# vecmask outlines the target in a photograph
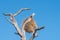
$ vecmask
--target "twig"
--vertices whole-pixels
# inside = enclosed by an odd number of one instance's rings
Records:
[[[21,30],[18,26],[17,22],[14,17],[12,13],[12,16],[11,14],[9,15],[12,23],[16,29],[19,34],[21,38],[21,40],[26,40],[25,37],[22,36],[24,36],[22,31]],[[9,19],[8,21],[10,22]],[[6,17],[6,14],[5,15]],[[8,15],[7,14],[7,16],[8,16]]]
[[[44,29],[44,26],[41,27],[36,29],[35,30],[35,31],[30,39],[31,40],[33,40],[36,36],[37,31]]]
[[[19,15],[22,11],[27,10],[31,10],[28,8],[23,8],[21,9],[13,15],[15,16]]]

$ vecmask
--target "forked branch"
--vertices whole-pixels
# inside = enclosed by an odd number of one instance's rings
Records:
[[[37,31],[39,31],[45,28],[44,27],[43,25],[42,27],[36,28],[35,31],[30,39],[31,40],[33,40],[37,35]]]
[[[12,14],[4,14],[4,16],[9,16],[11,18],[9,19],[8,19],[5,17],[6,20],[12,24],[13,24],[19,34],[21,38],[21,40],[26,40],[25,35],[23,32],[26,32],[24,30],[22,31],[19,27],[15,18],[15,16],[16,16],[22,12],[24,10],[29,10],[29,8],[22,8],[22,9],[17,12],[18,13]],[[23,28],[22,27],[22,29],[23,29]]]
[[[21,40],[26,40],[25,32],[24,28],[25,24],[31,20],[31,19],[28,20],[24,22],[24,25],[22,25],[22,30],[20,29],[17,22],[15,18],[15,16],[19,15],[22,11],[27,10],[31,10],[28,8],[23,8],[14,14],[4,14],[4,16],[8,16],[4,18],[6,19],[6,20],[12,24],[13,24],[18,33],[21,38]],[[40,28],[36,28],[35,31],[30,39],[31,40],[33,40],[36,36],[37,31],[42,30],[40,29],[44,29],[44,26]],[[33,17],[35,15],[34,12],[31,16]],[[7,18],[9,15],[10,19],[7,19]]]

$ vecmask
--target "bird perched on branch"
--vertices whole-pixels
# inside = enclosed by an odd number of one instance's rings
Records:
[[[37,26],[34,20],[33,21],[33,16],[36,14],[33,13],[30,17],[26,18],[23,23],[24,27],[24,30],[29,33],[32,33],[30,32],[34,33],[34,32],[37,27]]]
[[[33,18],[35,14],[33,13],[30,17],[26,18],[23,23],[23,30],[24,28],[25,32],[32,33],[33,36],[31,37],[33,38],[37,36],[38,36],[37,31],[45,28],[44,27],[44,26],[38,28],[37,24],[36,23]]]

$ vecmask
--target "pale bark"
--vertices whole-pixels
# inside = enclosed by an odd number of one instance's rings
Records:
[[[5,19],[9,22],[14,25],[14,26],[21,38],[21,40],[26,40],[25,33],[25,31],[22,27],[22,30],[20,29],[15,18],[15,16],[19,15],[22,11],[27,10],[31,10],[28,8],[22,8],[22,9],[17,12],[18,13],[12,14],[4,14],[4,16],[10,16],[10,20],[5,17]]]
[[[23,10],[31,10],[28,8],[23,8],[14,14],[4,14],[4,16],[6,20],[10,23],[13,24],[18,33],[21,38],[21,40],[26,40],[25,32],[24,27],[26,23],[30,21],[30,19],[25,22],[23,26],[22,24],[22,30],[20,29],[18,24],[15,18],[15,16],[19,15]],[[36,36],[35,35],[37,31],[43,29],[45,27],[40,27],[42,28],[37,28],[30,39],[31,40],[33,40]],[[10,19],[7,19],[7,18],[9,15],[10,17]],[[33,17],[35,14],[32,14]],[[7,16],[6,18],[5,16]]]

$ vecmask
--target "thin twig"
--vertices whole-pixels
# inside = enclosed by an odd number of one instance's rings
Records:
[[[36,36],[37,31],[44,29],[44,26],[41,27],[36,29],[35,30],[35,31],[30,39],[31,40],[33,40]]]
[[[9,23],[13,24],[10,20],[9,18],[8,20],[5,16],[5,18]]]
[[[14,14],[14,16],[15,16],[19,15],[22,11],[27,10],[31,10],[28,8],[21,8],[19,11]]]

